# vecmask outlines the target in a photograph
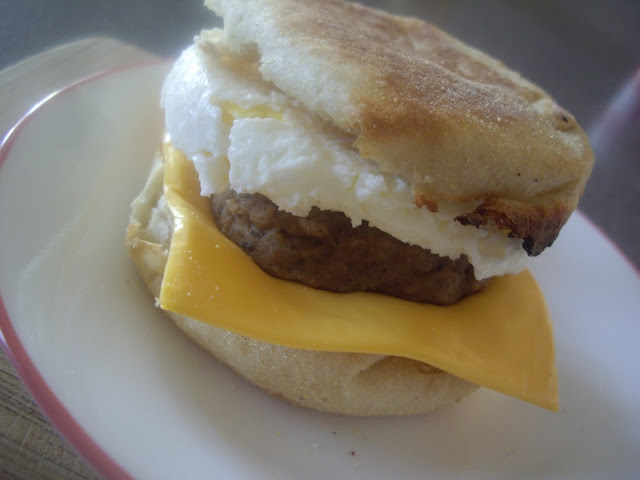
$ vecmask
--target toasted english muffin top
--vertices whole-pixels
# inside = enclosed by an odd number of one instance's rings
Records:
[[[424,21],[394,15],[338,0],[206,0],[206,4],[224,19],[223,43],[231,53],[257,59],[263,77],[322,117],[354,136],[354,147],[362,157],[376,161],[384,171],[402,175],[411,182],[417,204],[436,211],[441,200],[460,202],[483,200],[474,211],[460,216],[457,221],[481,227],[490,222],[524,240],[525,249],[534,255],[553,242],[559,230],[578,203],[593,163],[593,155],[586,136],[571,114],[557,105],[546,93],[494,59],[466,45]],[[208,33],[203,31],[202,41],[206,43]]]

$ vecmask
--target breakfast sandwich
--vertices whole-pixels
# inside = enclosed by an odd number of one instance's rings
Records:
[[[552,244],[581,197],[594,160],[588,140],[574,118],[540,89],[496,60],[464,44],[422,20],[396,16],[342,0],[207,0],[205,4],[224,19],[224,28],[203,31],[175,62],[162,90],[166,132],[147,183],[134,203],[126,238],[129,252],[158,304],[191,338],[252,383],[297,405],[356,416],[422,413],[458,401],[481,385],[555,410],[558,404],[552,330],[542,294],[525,265]]]

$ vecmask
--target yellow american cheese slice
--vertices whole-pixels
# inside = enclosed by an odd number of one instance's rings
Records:
[[[552,330],[544,299],[530,272],[495,279],[483,292],[446,307],[415,303],[373,293],[355,293],[339,294],[313,289],[294,282],[279,280],[265,273],[234,244],[218,231],[211,213],[208,199],[201,196],[198,178],[191,162],[170,145],[165,144],[165,195],[174,217],[174,230],[159,301],[161,308],[246,336],[277,344],[304,349],[384,354],[411,358],[427,363],[464,379],[553,410],[557,410],[557,385]]]

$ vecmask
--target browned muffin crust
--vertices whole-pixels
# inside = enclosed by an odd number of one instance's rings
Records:
[[[488,282],[475,280],[472,266],[464,256],[454,260],[436,255],[422,248],[404,243],[365,222],[356,228],[352,227],[350,219],[340,212],[323,211],[314,207],[308,217],[299,217],[283,211],[262,194],[239,194],[230,189],[225,192],[211,197],[212,210],[219,230],[243,249],[266,272],[278,278],[300,282],[314,288],[338,292],[369,291],[385,294],[413,301],[449,305],[481,289]]]
[[[472,212],[458,216],[454,219],[464,225],[472,225],[478,227],[482,227],[492,223],[502,230],[507,231],[510,237],[523,238],[523,247],[530,256],[536,256],[553,243],[560,229],[568,219],[570,213],[560,204],[553,202],[535,207],[519,204],[505,200],[494,199],[483,202]]]

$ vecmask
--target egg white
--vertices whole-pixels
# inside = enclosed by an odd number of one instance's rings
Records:
[[[522,271],[528,258],[520,239],[510,238],[496,227],[479,228],[462,225],[454,220],[455,216],[473,210],[478,204],[454,204],[441,202],[436,213],[414,205],[411,184],[402,177],[381,171],[377,164],[361,157],[353,147],[354,138],[316,115],[309,113],[298,103],[261,78],[257,65],[228,57],[221,46],[215,56],[195,45],[183,52],[166,79],[162,96],[167,131],[174,145],[192,160],[199,175],[202,196],[219,193],[230,187],[240,193],[262,193],[281,209],[299,216],[306,216],[312,207],[344,212],[356,227],[364,220],[404,242],[425,248],[438,255],[457,258],[463,254],[467,256],[478,279]]]

